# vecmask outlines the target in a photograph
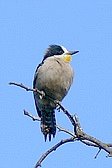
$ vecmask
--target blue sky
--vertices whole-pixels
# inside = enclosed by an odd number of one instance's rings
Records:
[[[112,142],[112,61],[111,53],[112,47],[112,0],[97,0],[91,1],[87,0],[83,1],[75,0],[66,1],[68,0],[56,1],[48,0],[44,1],[36,0],[9,0],[11,1],[1,0],[0,3],[0,80],[0,109],[1,113],[0,120],[0,168],[7,168],[12,167],[21,168],[32,168],[42,153],[60,140],[68,137],[66,134],[57,132],[56,138],[51,141],[53,142],[44,142],[43,136],[40,130],[39,122],[34,122],[23,115],[23,110],[24,108],[36,115],[32,93],[29,93],[19,88],[7,85],[11,81],[15,81],[31,87],[34,73],[36,67],[41,61],[44,53],[49,44],[60,44],[71,50],[77,49],[81,52],[74,57],[72,63],[75,73],[75,79],[70,91],[62,103],[72,114],[77,113],[80,119],[82,127],[87,133],[96,137],[105,142]],[[77,167],[81,168],[85,167],[98,168],[102,167],[103,168],[111,167],[112,163],[111,158],[105,158],[106,154],[103,150],[95,161],[94,159],[97,149],[86,146],[78,142],[66,144],[50,155],[43,163],[42,168],[49,168],[56,167],[60,168]],[[72,129],[68,121],[63,113],[56,113],[57,123],[66,128]]]

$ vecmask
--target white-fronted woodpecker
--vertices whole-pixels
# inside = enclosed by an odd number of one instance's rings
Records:
[[[34,89],[36,88],[44,92],[46,96],[42,98],[40,96],[38,93],[34,92],[34,96],[36,108],[38,114],[41,119],[41,130],[44,135],[46,142],[47,136],[49,137],[49,141],[51,141],[51,134],[54,138],[55,137],[56,131],[56,126],[55,111],[56,107],[55,103],[48,98],[47,97],[47,96],[53,99],[53,100],[57,100],[61,102],[63,99],[67,94],[73,81],[73,70],[70,64],[71,58],[72,60],[72,55],[73,55],[79,52],[80,51],[68,51],[65,47],[57,45],[50,45],[48,49],[46,51],[44,57],[42,61],[38,66],[36,70],[33,83],[33,87]]]

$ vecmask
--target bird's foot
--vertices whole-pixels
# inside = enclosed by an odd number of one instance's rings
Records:
[[[60,101],[56,100],[54,100],[55,105],[56,103],[56,108],[58,112],[60,112],[60,108],[61,110],[60,105]]]
[[[43,91],[39,91],[41,92],[39,96],[40,99],[43,99],[45,96],[45,92]]]

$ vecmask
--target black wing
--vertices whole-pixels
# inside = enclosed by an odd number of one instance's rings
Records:
[[[40,67],[41,65],[42,67],[43,62],[43,60],[37,67],[35,73],[33,83],[33,89],[35,89],[36,87],[36,82],[38,74],[38,70]],[[41,117],[41,112],[38,107],[38,97],[37,93],[33,92],[34,96],[35,103],[36,109],[38,113],[39,117]],[[37,89],[38,89],[39,88],[37,88]]]

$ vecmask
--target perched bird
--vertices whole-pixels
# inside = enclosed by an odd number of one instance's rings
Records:
[[[69,90],[73,80],[73,71],[71,65],[70,67],[70,63],[72,55],[77,53],[80,51],[68,51],[65,47],[57,45],[50,45],[46,52],[42,61],[38,66],[35,73],[34,77],[33,86],[34,90],[36,88],[39,90],[44,92],[46,96],[42,98],[40,96],[38,93],[34,92],[34,98],[36,107],[38,114],[41,119],[41,130],[44,135],[46,141],[48,134],[49,140],[50,142],[51,140],[51,136],[52,134],[54,138],[55,137],[56,131],[56,123],[55,114],[56,104],[52,102],[49,98],[49,97],[53,99],[54,100],[62,101],[62,100],[66,95],[68,91]]]

